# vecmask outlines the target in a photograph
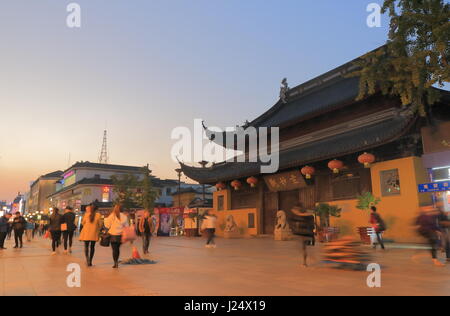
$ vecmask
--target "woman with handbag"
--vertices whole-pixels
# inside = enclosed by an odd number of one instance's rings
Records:
[[[69,206],[65,209],[63,216],[62,214],[62,220],[61,229],[63,237],[64,247],[64,253],[72,253],[73,236],[76,229],[75,220],[76,217],[74,212],[72,208]]]
[[[125,228],[129,226],[128,219],[122,212],[120,205],[116,205],[113,210],[111,214],[105,219],[105,226],[108,230],[108,232],[111,237],[111,245],[114,263],[113,268],[118,268],[118,264],[120,255],[120,249],[122,242],[122,235]]]
[[[101,216],[98,212],[98,208],[95,204],[90,204],[86,209],[86,213],[82,220],[83,229],[81,231],[79,240],[84,242],[85,246],[85,254],[87,266],[91,268],[95,250],[96,242],[98,242],[101,228],[103,227]]]
[[[62,217],[59,213],[59,209],[54,207],[52,215],[50,217],[50,221],[49,230],[51,235],[52,241],[52,255],[55,255],[58,248],[60,244],[61,236],[61,231]]]

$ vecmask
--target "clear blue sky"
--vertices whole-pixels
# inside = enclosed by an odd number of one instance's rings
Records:
[[[1,42],[0,107],[2,122],[0,126],[0,198],[11,199],[18,190],[25,191],[30,181],[42,174],[67,167],[69,152],[73,162],[77,160],[96,161],[100,150],[102,132],[107,124],[109,132],[109,148],[112,163],[138,165],[149,163],[158,177],[174,177],[175,164],[169,160],[171,129],[177,126],[192,126],[194,118],[203,118],[208,124],[218,126],[233,126],[255,118],[277,101],[280,80],[285,76],[293,87],[383,44],[387,33],[387,19],[382,19],[382,28],[368,28],[366,6],[373,1],[357,0],[338,1],[332,0],[111,0],[78,0],[82,10],[82,29],[69,29],[66,25],[66,5],[73,1],[57,0],[3,0],[0,5],[0,38]]]

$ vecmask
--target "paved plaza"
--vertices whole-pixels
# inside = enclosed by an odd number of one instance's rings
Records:
[[[323,266],[321,262],[321,245],[312,248],[312,265],[308,268],[301,267],[299,260],[299,247],[296,241],[276,242],[267,237],[237,240],[217,239],[218,247],[214,249],[204,249],[202,238],[159,238],[152,239],[150,259],[157,260],[157,265],[122,266],[117,270],[112,269],[111,249],[98,246],[94,261],[95,267],[85,268],[82,244],[76,241],[72,255],[50,255],[50,242],[40,238],[25,244],[23,249],[12,249],[13,241],[7,241],[6,250],[0,252],[0,295],[66,295],[70,296],[85,295],[152,295],[232,296],[249,295],[265,296],[292,295],[298,296],[309,295],[450,295],[450,265],[440,268],[431,265],[427,250],[413,249],[392,245],[388,252],[375,251],[373,261],[382,265],[382,288],[370,289],[366,283],[369,272],[342,271]],[[66,270],[69,263],[79,263],[82,268],[81,288],[68,288],[65,280],[69,274]],[[132,256],[129,244],[122,247],[122,260]]]

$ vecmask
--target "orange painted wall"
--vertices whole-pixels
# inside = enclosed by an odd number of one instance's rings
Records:
[[[228,215],[233,215],[235,221],[240,230],[242,237],[251,237],[257,235],[258,215],[257,209],[238,209],[240,210],[211,211],[211,215],[212,213],[218,217],[216,231],[217,235],[222,237],[225,226],[225,222]],[[248,228],[248,213],[253,213],[255,217],[255,228]]]
[[[415,157],[408,157],[374,164],[371,168],[372,184],[373,195],[381,198],[381,202],[377,206],[378,210],[388,226],[388,230],[385,234],[385,238],[392,239],[396,242],[420,242],[423,240],[418,237],[413,226],[414,221],[418,214],[418,210],[420,205],[431,203],[431,198],[429,194],[418,194],[418,184],[427,182],[427,175],[422,163],[421,158]],[[356,209],[357,200],[347,200],[330,202],[330,204],[339,206],[343,209],[342,218],[332,219],[332,225],[340,227],[344,234],[356,234],[356,228],[360,226],[369,226],[369,211],[363,211]],[[397,196],[381,196],[380,171],[398,169],[400,178],[401,194]]]

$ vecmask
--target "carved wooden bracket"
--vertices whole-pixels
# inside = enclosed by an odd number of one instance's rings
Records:
[[[442,142],[442,146],[443,145],[447,147],[450,147],[450,142],[445,141],[447,140],[442,140],[441,144]]]

